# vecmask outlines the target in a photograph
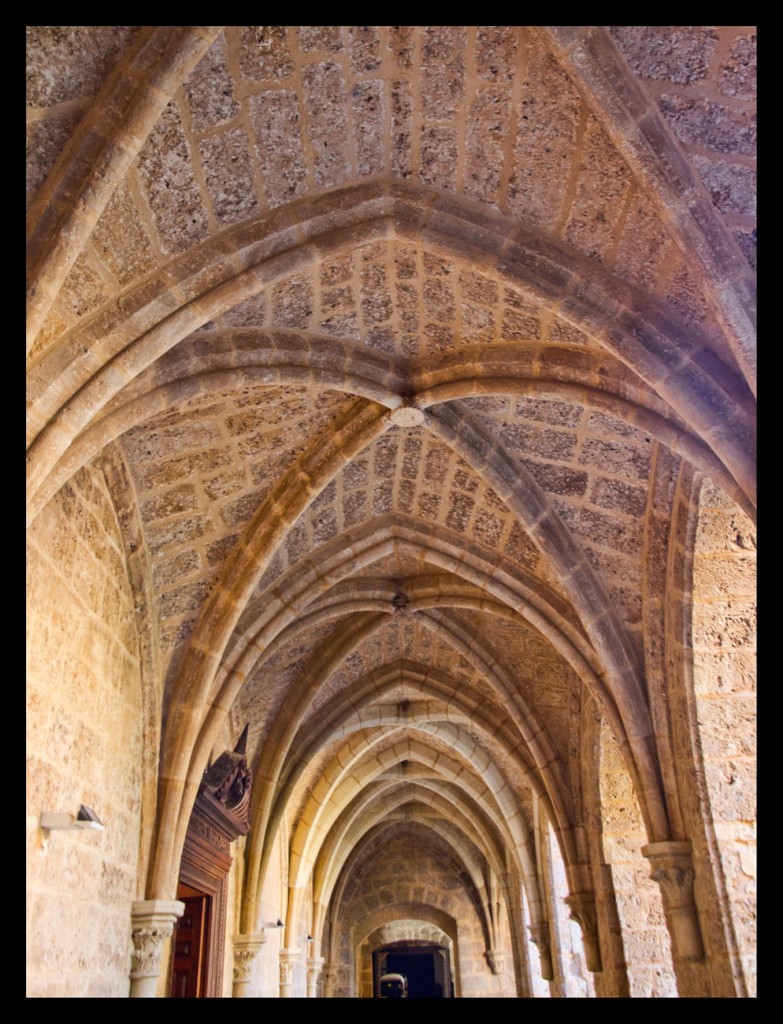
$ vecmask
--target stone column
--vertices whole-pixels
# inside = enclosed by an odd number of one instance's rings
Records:
[[[665,912],[670,924],[673,957],[686,961],[699,961],[704,959],[704,950],[693,891],[694,873],[690,843],[686,841],[665,841],[646,845],[641,849],[642,855],[651,862],[651,878],[660,884]]]
[[[161,973],[161,958],[166,940],[172,935],[176,922],[186,909],[184,903],[174,900],[135,901],[132,905],[132,935],[133,947],[130,977],[131,981],[130,998],[156,997],[158,981]]]
[[[554,977],[549,928],[546,922],[532,923],[528,927],[531,940],[537,947],[540,955],[541,973],[542,978],[547,981],[552,981]]]
[[[298,961],[301,954],[301,950],[292,948],[282,948],[279,952],[280,998],[292,997],[293,979],[293,975],[295,966]]]
[[[592,972],[598,972],[602,970],[602,966],[597,928],[597,917],[595,901],[595,894],[591,892],[584,892],[570,895],[564,899],[571,912],[569,916],[581,926],[586,964],[587,969]]]
[[[318,993],[318,984],[323,968],[325,961],[324,957],[313,956],[307,959],[307,998],[316,998]]]
[[[259,950],[266,940],[266,933],[262,931],[257,933],[238,934],[233,937],[234,960],[233,969],[233,998],[239,998],[248,997],[252,964]]]

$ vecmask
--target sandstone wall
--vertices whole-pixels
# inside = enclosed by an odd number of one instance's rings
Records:
[[[136,895],[141,798],[142,700],[133,597],[127,577],[119,530],[103,477],[87,469],[72,480],[42,514],[29,534],[27,557],[29,608],[27,624],[27,942],[28,996],[121,997],[128,995],[130,960],[130,907]],[[105,831],[43,831],[38,826],[42,811],[77,813],[81,802],[93,808],[105,825]]]
[[[601,764],[600,779],[604,856],[610,866],[617,910],[622,930],[622,939],[631,998],[677,997],[676,979],[671,964],[671,944],[664,916],[660,887],[650,876],[650,864],[640,853],[647,839],[634,787],[618,745],[605,721],[601,730]]]
[[[693,567],[693,685],[699,744],[712,826],[707,837],[713,844],[718,889],[728,895],[725,926],[733,973],[740,992],[744,986],[750,996],[756,992],[756,533],[748,518],[717,488],[707,483],[701,490]]]

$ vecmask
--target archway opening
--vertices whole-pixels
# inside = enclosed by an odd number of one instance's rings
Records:
[[[374,993],[377,998],[380,993],[380,978],[386,973],[400,973],[407,979],[407,998],[450,998],[453,994],[449,954],[448,949],[442,946],[408,941],[402,941],[382,947],[373,953],[373,967]]]

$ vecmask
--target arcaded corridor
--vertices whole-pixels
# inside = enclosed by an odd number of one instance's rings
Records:
[[[386,973],[404,974],[410,997],[752,997],[756,995],[755,612],[755,291],[756,35],[754,27],[37,27],[27,29],[27,994],[31,997],[375,997]]]

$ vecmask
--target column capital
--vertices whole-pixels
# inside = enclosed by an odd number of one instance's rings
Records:
[[[321,956],[309,956],[306,961],[307,967],[307,994],[309,998],[314,998],[317,996],[318,984],[325,962],[325,957]]]
[[[693,866],[691,844],[686,841],[665,841],[644,845],[641,850],[643,856],[651,862],[651,878],[660,883],[673,905],[683,902],[692,902],[692,887],[695,874]]]
[[[673,951],[674,956],[687,961],[698,961],[704,959],[704,950],[693,891],[695,872],[693,865],[691,844],[687,841],[664,841],[645,845],[641,851],[643,856],[650,861],[651,871],[650,877],[660,885],[665,910],[670,920]]]
[[[160,975],[160,964],[164,943],[172,935],[176,921],[184,913],[185,905],[179,900],[145,900],[133,902],[131,909],[131,936],[133,944],[130,975],[132,997],[149,997],[155,994],[156,980]]]
[[[535,943],[540,950],[546,949],[548,951],[551,947],[549,928],[547,922],[535,922],[528,925],[531,941]]]
[[[583,943],[587,969],[592,972],[602,971],[602,965],[598,938],[596,901],[594,892],[582,892],[571,894],[564,899],[570,910],[570,917],[579,924],[583,935]]]
[[[497,975],[503,972],[505,964],[504,955],[494,950],[486,950],[484,955],[487,962],[493,975]]]
[[[293,981],[293,976],[295,965],[299,961],[301,954],[301,949],[297,948],[283,948],[279,950],[279,970],[280,992],[281,997],[285,997],[290,996],[290,992]]]
[[[541,975],[543,979],[549,981],[553,980],[553,968],[551,954],[551,941],[549,927],[546,921],[532,923],[528,925],[531,940],[538,948],[541,966]]]
[[[263,931],[255,933],[234,934],[233,939],[233,951],[234,955],[233,974],[234,985],[240,985],[248,982],[252,963],[260,949],[266,941],[266,933]]]
[[[597,934],[597,918],[595,894],[591,892],[571,894],[565,898],[565,902],[569,908],[571,919],[577,921],[584,932],[593,935]]]

